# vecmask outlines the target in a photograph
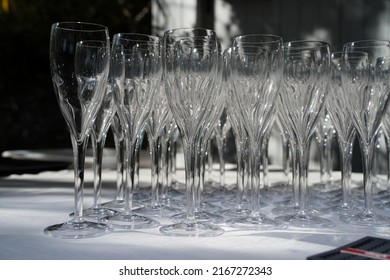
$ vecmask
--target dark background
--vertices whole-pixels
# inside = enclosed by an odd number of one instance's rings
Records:
[[[98,23],[108,26],[110,32],[110,37],[117,32],[136,32],[150,34],[151,30],[151,1],[135,0],[128,1],[114,0],[69,0],[65,1],[51,0],[1,0],[0,5],[0,97],[0,150],[33,149],[71,148],[71,144],[67,127],[59,109],[52,85],[49,63],[49,41],[51,25],[55,22],[62,21],[82,21]],[[107,145],[113,146],[113,140],[108,136]]]

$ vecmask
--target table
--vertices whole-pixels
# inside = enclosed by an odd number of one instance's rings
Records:
[[[285,229],[269,231],[246,231],[234,229],[222,225],[226,232],[220,236],[195,238],[163,236],[157,228],[125,232],[114,232],[104,236],[94,238],[71,240],[56,239],[45,235],[42,231],[46,226],[67,221],[68,215],[73,209],[73,170],[62,170],[60,171],[48,171],[35,174],[12,175],[0,179],[0,259],[7,260],[109,260],[126,259],[149,260],[172,260],[176,259],[189,260],[219,259],[224,260],[252,260],[257,259],[280,260],[303,260],[312,255],[330,250],[368,235],[382,237],[390,237],[390,227],[379,230],[370,228],[347,225],[340,222],[337,217],[329,216],[336,223],[335,227],[328,229]],[[116,174],[113,169],[104,169],[103,174],[103,196],[102,201],[114,199]],[[84,205],[92,204],[92,171],[88,169],[85,176],[86,182]],[[140,171],[141,182],[147,182],[150,178],[150,170],[143,167]],[[235,170],[228,170],[226,174],[228,183],[235,182]],[[280,178],[280,171],[270,172],[270,181]],[[178,179],[183,178],[183,170],[178,170]],[[309,178],[316,178],[317,171],[310,173]],[[270,207],[264,207],[264,213],[270,213]],[[165,224],[170,221],[161,221]]]

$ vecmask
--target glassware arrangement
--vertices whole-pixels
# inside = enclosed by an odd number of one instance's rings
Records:
[[[350,224],[373,227],[389,226],[390,218],[377,212],[373,202],[374,152],[379,136],[379,128],[388,137],[390,78],[390,42],[377,40],[356,41],[345,44],[342,52],[331,53],[327,42],[306,40],[283,43],[282,37],[266,34],[251,34],[234,37],[231,46],[224,52],[214,30],[199,28],[179,28],[166,31],[162,39],[156,36],[134,33],[116,33],[110,45],[108,27],[92,23],[60,22],[53,24],[50,37],[50,63],[53,84],[61,111],[69,128],[74,156],[74,210],[70,221],[49,226],[43,231],[53,237],[74,239],[100,236],[116,230],[123,231],[159,227],[160,233],[171,236],[204,237],[218,236],[225,232],[222,225],[240,230],[278,230],[286,227],[311,228],[329,228],[335,225],[330,219],[324,218],[322,214],[337,214],[341,221]],[[325,144],[336,130],[341,166],[341,187],[334,182],[330,189],[329,182],[308,186],[310,146],[316,136]],[[109,128],[113,131],[116,150],[117,194],[113,200],[101,204],[103,148]],[[283,159],[280,181],[270,185],[268,179],[268,142],[274,126],[280,131]],[[351,193],[351,161],[354,138],[359,140],[363,161],[363,185],[361,194],[364,200],[364,210],[354,199]],[[237,162],[236,179],[233,190],[225,185],[223,141],[228,128],[234,135]],[[84,171],[86,149],[90,139],[94,152],[94,203],[91,208],[83,209]],[[214,136],[217,142],[220,167],[218,188],[208,187],[205,178],[207,157],[212,157],[207,147]],[[138,175],[141,144],[146,134],[149,142],[151,169],[150,187],[138,187]],[[180,138],[183,150],[185,185],[173,178],[176,171],[176,144]],[[377,207],[384,211],[388,209],[388,187],[376,192]],[[261,210],[265,205],[276,218],[271,218]],[[149,201],[144,200],[146,194],[151,197]],[[292,181],[288,180],[291,168]],[[165,223],[168,218],[173,223]]]

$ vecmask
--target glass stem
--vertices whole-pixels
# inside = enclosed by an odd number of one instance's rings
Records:
[[[259,145],[253,145],[253,141],[251,144],[252,150],[250,157],[251,167],[250,173],[251,171],[251,208],[252,212],[251,215],[254,216],[259,216],[260,212],[260,179],[261,153],[262,141],[259,140]]]
[[[71,140],[73,149],[74,161],[74,203],[75,201],[74,210],[74,216],[73,220],[78,222],[83,220],[83,198],[84,180],[84,176],[85,158],[87,145],[88,141],[87,135],[83,141],[77,141],[75,137],[71,134]]]
[[[363,170],[364,192],[364,197],[365,211],[364,209],[365,214],[372,214],[372,173],[373,169],[374,153],[376,141],[376,139],[374,139],[373,143],[370,144],[362,143],[363,149],[362,148],[363,154]]]
[[[306,151],[310,150],[310,146],[308,144],[307,146],[300,144],[302,145],[298,145],[297,150],[297,154],[296,152],[297,157],[299,173],[299,215],[306,215],[307,209],[307,195],[308,163],[308,152]]]
[[[126,146],[125,141],[123,137],[118,137],[115,132],[114,135],[114,139],[116,150],[116,156],[117,184],[117,190],[116,197],[115,199],[120,201],[125,199],[124,198],[125,185],[126,167],[125,161],[126,155]]]
[[[262,147],[262,155],[263,173],[263,190],[266,191],[268,190],[269,186],[269,168],[268,151],[269,135],[267,135],[264,139]]]
[[[133,175],[134,173],[133,185],[133,189],[137,191],[139,191],[139,177],[140,161],[140,157],[144,135],[145,134],[143,131],[138,134],[135,146],[134,159],[134,168]]]
[[[243,200],[244,194],[244,187],[245,167],[245,156],[243,152],[242,153],[242,149],[244,146],[244,142],[239,140],[239,137],[235,137],[236,146],[237,160],[237,179],[236,200],[236,208],[241,209],[242,207]]]
[[[160,167],[159,167],[161,171],[160,173],[161,191],[161,198],[163,202],[165,204],[169,202],[169,195],[168,190],[171,183],[170,181],[169,162],[169,138],[162,136],[164,137],[160,137],[160,145],[161,149],[160,158]]]
[[[94,157],[93,167],[94,173],[94,201],[93,208],[99,208],[100,206],[101,201],[102,177],[102,170],[103,152],[105,144],[106,137],[105,133],[100,139],[95,139],[98,137],[93,136],[91,137]]]
[[[149,140],[150,155],[151,161],[151,206],[155,208],[158,204],[159,196],[158,198],[158,194],[159,188],[158,190],[159,178],[159,161],[158,163],[159,158],[158,154],[160,150],[159,143],[158,139],[150,135]]]
[[[351,160],[352,156],[351,152],[352,144],[350,143],[345,143],[340,141],[339,145],[340,149],[341,165],[341,174],[342,196],[342,207],[348,208],[349,206],[350,192]]]
[[[196,183],[197,155],[197,151],[196,142],[193,138],[192,142],[188,142],[183,136],[183,151],[185,159],[185,174],[186,188],[187,210],[187,222],[191,223],[195,222],[196,198],[196,186],[195,181]]]
[[[389,190],[390,184],[390,141],[389,136],[386,132],[384,140],[385,138],[386,147],[387,165],[387,190]]]
[[[296,144],[290,141],[291,158],[292,166],[292,179],[293,191],[292,202],[294,207],[299,207],[299,164],[297,158],[296,152],[297,152]]]
[[[123,213],[126,215],[131,215],[132,213],[133,193],[135,184],[134,183],[135,163],[137,155],[137,147],[139,139],[137,136],[135,141],[131,141],[130,136],[129,138],[127,134],[126,140],[127,146],[128,155],[127,153],[127,174],[126,179],[125,200],[125,204]]]
[[[290,165],[289,142],[286,137],[283,137],[282,140],[283,144],[282,145],[282,150],[283,148],[282,155],[283,159],[281,160],[283,161],[282,164],[284,179],[284,180],[287,184],[291,183],[289,181]]]
[[[219,164],[219,177],[220,189],[224,189],[225,187],[225,168],[224,149],[225,142],[224,140],[224,136],[216,135],[216,140],[218,152]]]

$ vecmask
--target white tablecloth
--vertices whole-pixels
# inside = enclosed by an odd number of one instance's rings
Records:
[[[204,237],[194,238],[163,236],[157,228],[125,232],[114,232],[104,236],[94,238],[71,240],[58,239],[45,235],[43,231],[46,226],[63,222],[69,220],[68,214],[73,211],[73,170],[64,170],[57,172],[44,172],[37,174],[14,175],[0,179],[0,259],[44,259],[97,259],[184,259],[267,259],[271,260],[284,259],[305,259],[309,256],[326,251],[356,240],[368,235],[383,237],[390,237],[390,228],[379,232],[372,228],[353,226],[341,223],[336,216],[327,216],[337,223],[335,227],[328,229],[287,229],[268,231],[246,231],[234,229],[222,225],[226,232],[218,237]],[[114,170],[103,170],[103,202],[114,198],[116,176]],[[86,170],[86,185],[84,203],[86,207],[92,203],[92,171]],[[143,182],[150,180],[150,171],[146,169],[141,169],[140,177]],[[235,179],[235,171],[227,171],[227,181],[232,183]],[[272,171],[270,181],[280,178],[280,174]],[[271,206],[261,210],[270,215]]]

